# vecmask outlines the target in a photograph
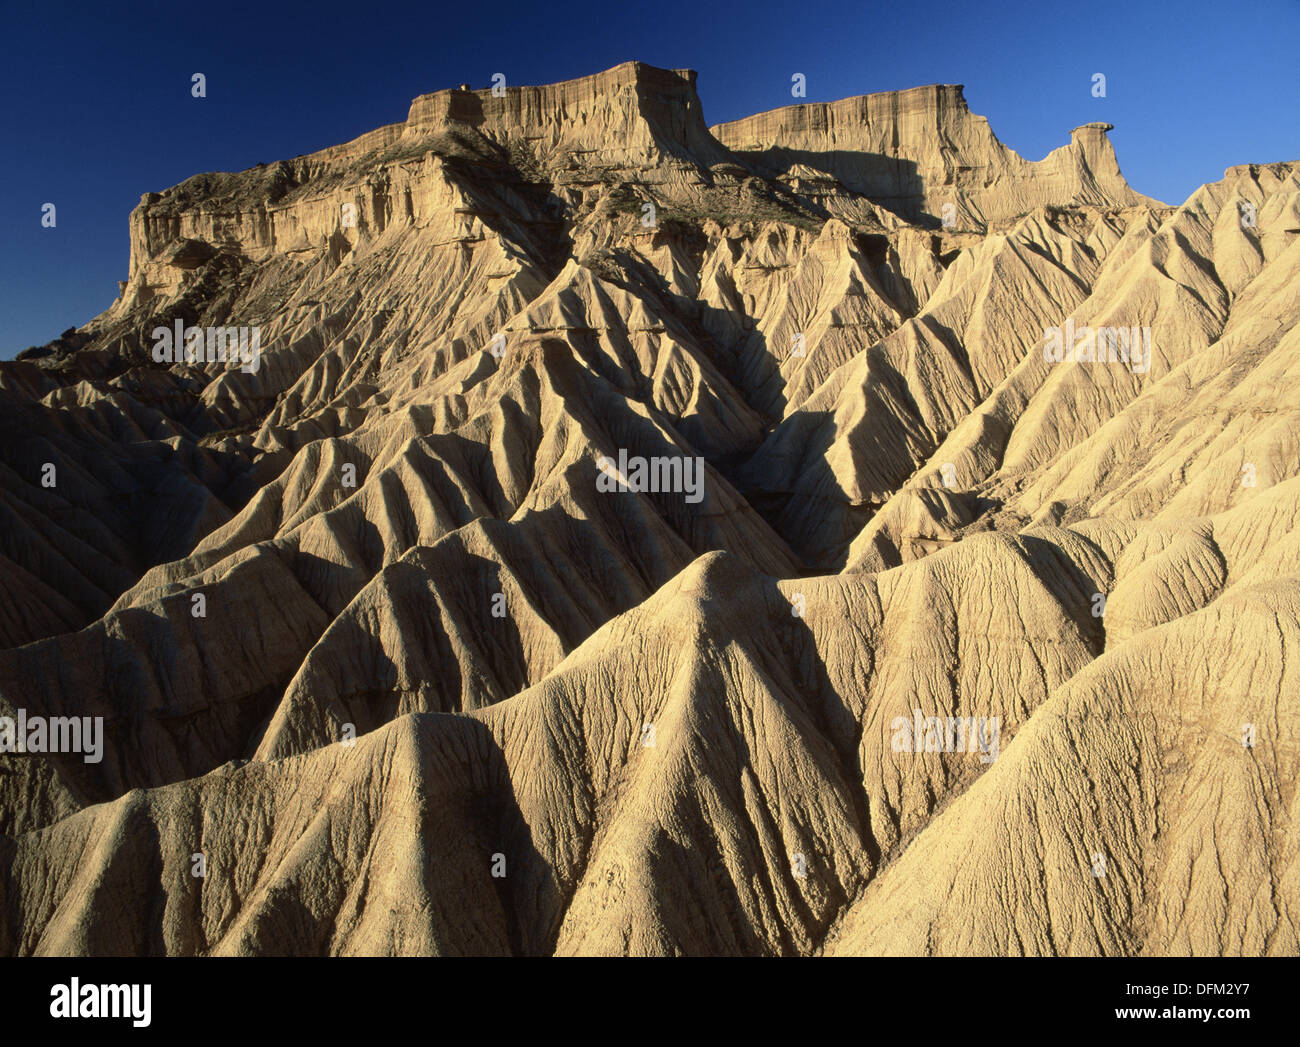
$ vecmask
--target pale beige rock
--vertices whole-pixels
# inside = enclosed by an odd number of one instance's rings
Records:
[[[1238,165],[1175,209],[1127,187],[1102,124],[1076,128],[1069,144],[1032,164],[1002,146],[952,85],[791,107],[708,130],[692,73],[632,64],[551,87],[442,91],[414,99],[406,120],[312,155],[146,194],[130,217],[131,266],[117,302],[88,326],[0,368],[0,714],[104,716],[105,760],[0,754],[0,951],[9,954],[1296,954],[1300,875],[1294,834],[1300,607],[1300,164]],[[151,331],[184,325],[260,327],[261,363],[252,374],[218,361],[154,363]],[[1046,358],[1049,329],[1150,328],[1150,366]],[[599,460],[620,454],[703,461],[699,491],[603,491]]]

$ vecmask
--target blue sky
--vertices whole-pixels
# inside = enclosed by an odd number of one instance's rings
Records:
[[[697,70],[706,119],[711,124],[790,103],[791,74],[806,74],[808,102],[936,82],[963,83],[972,110],[987,116],[1000,140],[1033,161],[1068,141],[1070,128],[1092,120],[1110,121],[1122,169],[1135,189],[1175,204],[1231,164],[1299,159],[1300,0],[1257,0],[1239,6],[1193,0],[1054,2],[819,3],[814,0],[667,0],[629,5],[607,2],[354,3],[150,3],[6,3],[0,14],[3,162],[0,166],[0,200],[9,237],[0,256],[0,359],[87,321],[110,304],[128,268],[127,216],[143,192],[161,190],[203,170],[238,170],[342,142],[379,125],[404,119],[412,96],[464,82],[483,88],[498,71],[512,84],[552,82],[598,71],[630,59]],[[207,98],[190,97],[192,73],[207,75]],[[57,227],[42,228],[40,210],[47,201],[57,206]],[[1107,97],[1093,98],[1090,79],[1098,71],[1107,76]]]

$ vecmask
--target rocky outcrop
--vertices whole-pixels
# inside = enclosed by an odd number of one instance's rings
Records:
[[[814,199],[831,201],[846,188],[910,220],[956,228],[978,228],[1007,221],[1043,205],[1117,207],[1155,204],[1127,186],[1106,133],[1112,125],[1091,122],[1072,131],[1070,143],[1036,163],[1026,161],[998,141],[985,118],[969,112],[962,86],[945,84],[848,98],[837,102],[800,104],[713,127],[717,140],[774,176],[805,189]]]
[[[951,85],[790,108],[707,130],[691,73],[631,64],[551,87],[442,91],[416,99],[406,121],[304,157],[146,194],[131,216],[131,275],[110,311],[15,363],[1,364],[0,717],[103,717],[103,756],[0,752],[0,951],[13,954],[798,954],[845,953],[1296,954],[1294,833],[1299,573],[1300,164],[1241,165],[1172,209],[1128,190],[1100,123],[1036,164],[1007,151]],[[259,362],[153,358],[155,328],[258,328]]]

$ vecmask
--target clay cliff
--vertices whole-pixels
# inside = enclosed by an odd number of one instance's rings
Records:
[[[0,717],[102,717],[103,755],[0,753],[0,951],[10,954],[1297,954],[1300,881],[1296,825],[1300,666],[1300,163],[1243,164],[1173,208],[1129,189],[1101,123],[1034,164],[1005,148],[950,84],[787,108],[708,129],[692,73],[632,64],[551,87],[458,88],[415,98],[406,120],[314,154],[145,194],[130,217],[130,271],[109,311],[1,369]],[[256,328],[257,359],[157,358],[158,335],[178,329]],[[665,482],[627,482],[638,458]]]
[[[923,225],[946,220],[949,228],[981,227],[1013,219],[1040,205],[1111,207],[1157,204],[1127,186],[1107,134],[1112,125],[1092,122],[1072,130],[1070,142],[1036,163],[1026,161],[995,138],[986,118],[970,113],[961,86],[944,84],[849,98],[832,103],[799,104],[716,126],[711,130],[723,145],[752,160],[768,174],[789,185],[806,185],[814,198],[840,212],[852,207],[843,190],[865,197],[908,220]]]

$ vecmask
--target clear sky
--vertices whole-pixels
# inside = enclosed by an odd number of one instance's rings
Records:
[[[820,3],[815,0],[650,0],[646,3],[492,0],[454,3],[374,2],[136,3],[126,0],[11,2],[1,4],[0,202],[7,236],[0,258],[0,359],[82,324],[109,305],[128,269],[127,215],[145,191],[160,191],[199,171],[243,169],[343,142],[379,125],[404,120],[412,96],[465,82],[485,88],[497,71],[511,84],[546,83],[596,72],[631,59],[697,71],[706,120],[712,124],[791,103],[791,75],[806,74],[808,102],[939,82],[966,84],[966,98],[1005,144],[1033,161],[1067,142],[1070,128],[1094,120],[1109,121],[1122,170],[1135,189],[1174,204],[1233,164],[1300,159],[1300,0],[1258,0],[1236,5],[1198,0],[1043,0]],[[41,227],[42,204],[56,204],[57,227]],[[207,77],[207,98],[191,97],[191,75]],[[1106,98],[1092,97],[1092,76],[1106,74]]]

